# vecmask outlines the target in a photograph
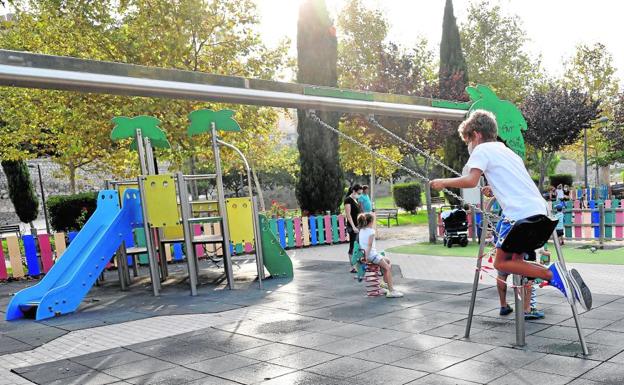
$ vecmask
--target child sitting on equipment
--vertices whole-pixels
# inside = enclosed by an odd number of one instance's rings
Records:
[[[384,280],[387,286],[386,298],[396,298],[403,297],[404,294],[394,289],[390,261],[383,252],[378,253],[376,249],[375,232],[374,226],[375,222],[374,214],[370,213],[366,213],[364,214],[360,214],[357,219],[357,224],[359,231],[358,238],[358,243],[364,251],[365,257],[368,262],[378,265],[382,268],[383,272]]]
[[[530,217],[547,215],[546,204],[535,184],[529,175],[521,158],[501,142],[497,142],[498,130],[496,120],[492,113],[482,110],[475,110],[459,127],[458,132],[467,145],[470,156],[466,165],[469,170],[468,174],[461,177],[437,179],[430,182],[431,188],[438,190],[450,187],[459,188],[473,188],[477,186],[482,174],[484,174],[505,215],[503,222],[499,229],[494,266],[497,270],[522,276],[542,279],[558,289],[567,297],[574,295],[585,310],[591,309],[592,301],[591,292],[575,268],[567,272],[558,261],[552,264],[548,268],[525,261],[522,253],[505,252],[502,248],[505,239],[516,222]]]

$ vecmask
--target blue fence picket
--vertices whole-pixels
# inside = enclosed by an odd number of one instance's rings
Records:
[[[600,214],[598,208],[598,202],[594,200],[590,200],[588,204],[588,208],[592,209],[591,214],[591,222],[594,223],[598,224],[600,220]],[[595,225],[594,227],[593,225],[594,233],[594,237],[599,238],[600,234],[600,229],[599,225]]]
[[[41,274],[41,270],[39,266],[39,262],[37,257],[37,253],[35,241],[33,235],[23,235],[22,238],[28,271],[28,276],[38,276]]]
[[[310,240],[310,245],[317,245],[318,241],[317,240],[317,221],[315,216],[310,216],[309,219]]]

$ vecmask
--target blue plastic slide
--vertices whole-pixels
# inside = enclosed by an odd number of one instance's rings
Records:
[[[13,320],[34,315],[37,321],[73,312],[78,308],[82,300],[89,291],[127,234],[135,227],[142,225],[142,218],[139,193],[137,189],[129,189],[124,192],[124,207],[120,209],[118,193],[114,190],[103,190],[98,194],[96,210],[62,256],[40,282],[33,286],[19,291],[12,299],[7,308],[6,319]]]

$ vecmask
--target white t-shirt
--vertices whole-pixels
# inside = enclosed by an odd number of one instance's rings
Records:
[[[361,248],[365,251],[367,250],[370,237],[375,235],[375,229],[367,227],[366,228],[360,229],[358,234],[359,234],[358,242]],[[370,259],[377,254],[376,247],[376,241],[377,240],[373,239],[370,255],[367,255],[367,258]]]
[[[547,204],[541,195],[537,187],[529,175],[521,158],[501,142],[485,142],[476,146],[466,164],[470,169],[475,168],[481,170],[487,179],[488,184],[492,189],[493,193],[501,207],[506,218],[517,220],[540,214],[547,215],[546,208]]]

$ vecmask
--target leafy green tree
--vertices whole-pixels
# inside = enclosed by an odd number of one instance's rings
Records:
[[[461,43],[466,60],[469,80],[475,84],[483,84],[491,87],[499,97],[517,104],[521,102],[531,89],[533,84],[542,77],[540,66],[540,58],[534,58],[526,51],[527,35],[520,19],[517,15],[506,15],[499,4],[493,4],[488,0],[479,0],[469,5],[466,23],[461,24]]]
[[[326,211],[337,212],[343,196],[344,177],[339,158],[337,135],[320,127],[313,121],[306,117],[305,111],[299,109],[297,130],[299,135],[297,141],[300,157],[300,171],[296,186],[296,196],[302,210],[314,213]],[[324,0],[307,0],[300,4],[297,37],[298,66],[297,81],[301,83],[335,87],[337,83],[337,47],[336,32],[328,13]],[[322,120],[334,127],[338,126],[339,115],[335,113],[323,112],[318,115]]]
[[[535,152],[535,160],[538,165],[539,173],[539,181],[538,188],[542,189],[548,166],[553,160],[557,152],[565,146],[577,141],[585,129],[590,127],[592,120],[596,118],[600,112],[599,107],[599,102],[591,100],[589,96],[578,89],[567,90],[563,87],[552,84],[547,92],[537,91],[529,95],[522,106],[522,111],[527,123],[528,128],[524,134],[526,142],[532,145]]]
[[[10,199],[13,204],[15,211],[21,222],[30,224],[31,228],[34,229],[32,222],[38,217],[38,207],[39,203],[33,187],[27,165],[24,161],[4,160],[0,163],[7,178],[9,194]]]
[[[615,162],[624,163],[624,92],[622,92],[617,95],[614,105],[613,117],[612,121],[601,129],[601,134],[605,141],[606,145],[605,151],[602,152],[600,160],[601,164],[608,165]]]
[[[446,0],[443,20],[442,35],[440,47],[439,90],[440,99],[465,101],[467,99],[464,90],[468,83],[468,71],[462,48],[459,32],[453,10],[452,0]],[[443,147],[445,163],[455,170],[461,170],[467,160],[467,153],[465,145],[457,133],[458,123],[442,122],[435,126],[445,138]],[[456,203],[454,199],[447,197],[452,203]],[[455,192],[459,192],[456,188]]]

